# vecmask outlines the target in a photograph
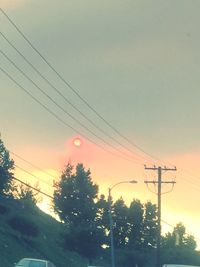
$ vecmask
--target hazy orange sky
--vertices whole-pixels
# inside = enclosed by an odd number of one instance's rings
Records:
[[[70,161],[74,165],[81,161],[91,171],[93,180],[99,185],[100,192],[107,195],[108,187],[120,181],[136,179],[139,184],[129,185],[121,185],[113,189],[113,197],[116,199],[122,196],[127,204],[134,198],[138,198],[143,202],[150,200],[156,204],[156,195],[150,192],[143,181],[157,178],[156,172],[144,171],[144,165],[160,165],[169,167],[176,166],[178,171],[163,173],[163,180],[176,180],[173,191],[162,196],[162,219],[173,226],[180,221],[186,226],[187,232],[196,235],[200,244],[200,217],[198,204],[200,200],[200,170],[198,162],[200,157],[199,137],[200,131],[199,117],[200,81],[199,70],[200,60],[199,49],[200,43],[199,26],[200,20],[199,13],[200,1],[174,0],[125,1],[113,0],[108,1],[78,0],[73,1],[21,0],[0,0],[0,6],[19,27],[23,32],[56,69],[99,114],[124,136],[137,146],[132,145],[104,122],[67,87],[33,50],[0,11],[0,29],[4,36],[54,85],[80,112],[74,109],[37,74],[8,43],[0,34],[0,47],[4,54],[0,53],[0,66],[25,89],[72,128],[64,125],[32,99],[4,73],[0,71],[0,132],[7,148],[40,168],[40,171],[11,154],[17,165],[34,175],[37,179],[16,168],[16,176],[34,185],[38,180],[42,190],[51,195],[53,179],[58,179],[65,164]],[[5,54],[37,84],[40,88],[66,111],[62,110],[29,81],[5,58]],[[73,143],[74,138],[80,138],[83,143],[77,148]],[[41,205],[44,209],[48,209],[48,200],[44,199]],[[164,231],[173,229],[163,224]],[[169,187],[164,185],[163,191],[169,191]],[[145,153],[135,147],[140,147]],[[76,118],[80,123],[71,118]],[[92,124],[85,117],[89,118]],[[99,129],[95,128],[94,123]]]

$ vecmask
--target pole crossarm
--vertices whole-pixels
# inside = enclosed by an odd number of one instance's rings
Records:
[[[158,166],[158,167],[154,165],[153,167],[147,167],[145,164],[144,166],[145,170],[154,170],[154,171],[159,169],[160,167],[162,171],[177,171],[177,168],[176,167],[172,168],[167,168],[166,166],[162,167]]]
[[[162,184],[174,184],[177,182],[173,181],[162,181]],[[151,181],[145,180],[144,183],[148,183],[157,184],[160,182],[158,181]]]

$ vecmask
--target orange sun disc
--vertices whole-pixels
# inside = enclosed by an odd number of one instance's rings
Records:
[[[81,139],[77,138],[75,139],[74,139],[73,143],[76,147],[80,147],[82,144],[82,143]]]

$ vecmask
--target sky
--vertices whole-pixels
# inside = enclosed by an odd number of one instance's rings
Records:
[[[39,0],[0,0],[0,6],[38,50],[65,80],[70,87],[66,85],[31,47],[0,11],[0,48],[0,66],[16,81],[14,82],[0,70],[0,130],[2,138],[17,166],[15,176],[33,185],[38,181],[42,190],[49,194],[53,194],[52,181],[58,179],[65,165],[70,161],[74,166],[81,161],[86,168],[90,168],[93,181],[98,184],[100,193],[108,194],[108,188],[121,181],[138,180],[137,184],[120,184],[112,190],[113,199],[117,199],[122,196],[128,205],[135,197],[144,203],[149,200],[156,204],[157,198],[153,187],[147,188],[144,180],[157,180],[157,172],[145,170],[143,165],[177,167],[177,171],[163,172],[163,181],[177,181],[172,191],[162,196],[162,219],[172,226],[182,221],[188,233],[194,235],[200,245],[200,233],[199,229],[200,217],[198,204],[200,200],[200,170],[198,162],[200,155],[199,137],[200,131],[199,117],[200,81],[199,69],[200,59],[199,47],[200,43],[199,27],[200,19],[199,14],[200,4],[199,0],[137,0],[133,1],[123,0],[96,1],[92,0],[55,1]],[[9,45],[5,38],[50,82],[51,86]],[[40,207],[47,211],[50,206],[49,200],[44,198]],[[5,55],[28,76],[29,80],[6,59]],[[48,111],[26,93],[22,88],[26,90],[38,101],[47,107]],[[163,194],[172,189],[170,185],[162,185]],[[80,137],[81,146],[75,146],[73,141]],[[163,232],[173,229],[163,223]],[[34,167],[20,159],[19,156],[38,167]],[[38,89],[42,89],[46,96]],[[59,91],[60,95],[54,89]]]

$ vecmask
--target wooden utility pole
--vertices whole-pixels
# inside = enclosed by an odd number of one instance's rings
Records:
[[[157,241],[156,258],[156,267],[161,267],[160,253],[161,241],[161,202],[162,188],[162,184],[170,184],[174,185],[175,183],[175,181],[162,181],[162,171],[175,171],[177,170],[176,167],[174,168],[160,167],[162,166],[155,167],[157,166],[150,167],[146,167],[146,164],[145,166],[145,170],[153,170],[158,172],[158,177],[157,181],[145,181],[146,184],[150,184],[150,183],[155,185],[156,183],[158,186],[157,194],[158,198],[157,201],[158,201],[157,205],[158,207],[158,211],[157,220],[158,224],[157,237]]]

